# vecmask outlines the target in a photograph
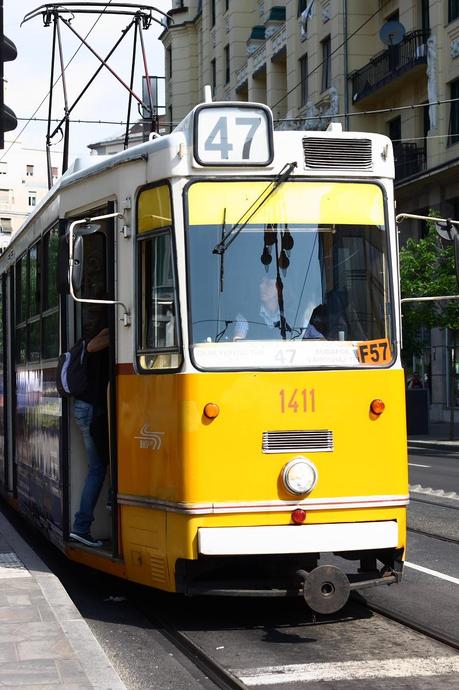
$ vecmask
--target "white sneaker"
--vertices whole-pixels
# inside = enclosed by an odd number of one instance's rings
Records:
[[[87,546],[94,547],[102,547],[103,543],[101,540],[93,538],[90,533],[84,534],[84,535],[73,532],[71,532],[69,536],[71,540],[77,541]]]

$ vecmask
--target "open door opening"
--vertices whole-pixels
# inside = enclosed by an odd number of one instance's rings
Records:
[[[77,297],[84,301],[76,301],[69,295],[66,301],[66,325],[67,348],[80,339],[84,338],[89,377],[87,391],[76,399],[70,399],[68,406],[67,423],[68,473],[68,523],[72,546],[95,549],[110,556],[118,556],[116,498],[117,488],[116,445],[113,441],[116,435],[115,318],[114,306],[105,302],[113,300],[114,288],[114,246],[113,217],[94,224],[79,236],[81,267]],[[81,540],[75,539],[75,535],[82,536]]]

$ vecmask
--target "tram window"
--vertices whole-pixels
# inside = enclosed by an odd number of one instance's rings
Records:
[[[171,230],[172,220],[170,193],[168,185],[161,185],[146,190],[139,195],[138,212],[138,226],[140,234],[138,240],[139,297],[138,363],[141,368],[146,370],[175,369],[181,365],[179,350],[176,283],[173,256],[173,242]]]
[[[81,297],[85,299],[102,299],[107,298],[107,277],[106,254],[106,238],[104,232],[97,232],[83,237],[84,245],[84,263],[83,278],[81,290]]]
[[[40,311],[40,267],[39,246],[38,243],[32,247],[29,252],[29,285],[28,289],[29,297],[29,316],[36,316]]]
[[[17,363],[24,363],[26,359],[26,329],[25,325],[16,329],[16,359]]]
[[[41,319],[36,319],[28,324],[27,330],[28,332],[28,345],[27,360],[31,362],[36,362],[40,360],[40,352],[41,332],[40,334],[41,326]]]
[[[16,319],[18,324],[24,322],[27,317],[27,257],[23,256],[18,262],[16,266]]]
[[[189,186],[189,227],[187,232],[192,353],[197,364],[204,369],[257,367],[282,368],[297,366],[385,366],[392,360],[392,311],[383,198],[380,188],[373,184],[331,183],[286,181],[257,212],[256,222],[238,223],[263,190],[262,182],[203,182]],[[370,361],[360,358],[358,343],[377,341],[388,355]],[[221,246],[222,220],[227,230],[235,223],[238,230],[220,255],[214,249]],[[292,359],[278,354],[281,341],[291,344]],[[369,203],[356,205],[353,200],[364,197]],[[204,203],[211,197],[212,205]],[[245,350],[232,343],[243,345]]]
[[[44,236],[43,241],[43,304],[42,327],[42,355],[44,359],[48,359],[57,357],[59,353],[59,329],[58,306],[57,272],[59,239],[57,226]]]
[[[142,241],[140,247],[141,301],[141,317],[140,350],[153,353],[148,357],[141,357],[141,366],[145,368],[169,368],[178,366],[178,355],[173,353],[164,354],[159,358],[153,354],[160,350],[178,347],[176,316],[176,301],[172,255],[172,239],[170,233],[160,233]]]
[[[57,274],[58,254],[58,229],[54,227],[44,238],[43,244],[44,256],[44,273],[45,277],[44,284],[44,310],[59,306],[58,305]]]

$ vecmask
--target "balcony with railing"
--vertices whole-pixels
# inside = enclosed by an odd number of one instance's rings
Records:
[[[411,142],[408,143],[396,142],[393,145],[394,150],[395,172],[395,181],[397,182],[420,173],[426,169],[426,151],[424,146],[420,146]]]
[[[427,63],[427,40],[430,32],[422,30],[417,30],[406,34],[400,43],[385,50],[372,58],[368,64],[351,75],[352,84],[353,104],[374,93],[403,74],[411,70],[418,65]]]

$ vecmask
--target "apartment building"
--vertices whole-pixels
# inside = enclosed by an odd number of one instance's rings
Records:
[[[20,142],[15,142],[13,146],[9,149],[12,142],[5,139],[5,149],[1,152],[0,169],[0,252],[2,252],[9,243],[12,235],[18,230],[28,215],[45,195],[48,191],[47,162],[45,150],[23,146]],[[55,181],[60,176],[60,152],[52,152],[52,176]]]
[[[433,207],[444,217],[459,218],[459,102],[459,75],[459,2],[455,0],[173,0],[172,19],[161,35],[166,57],[166,119],[176,125],[203,97],[204,84],[211,84],[214,100],[260,101],[271,106],[277,128],[325,129],[331,121],[340,121],[346,130],[382,132],[392,138],[396,160],[396,198],[399,211],[423,214]],[[452,346],[451,333],[435,330],[421,366],[429,370],[431,381],[431,420],[446,418],[452,397],[449,380]],[[400,227],[402,244],[407,236],[424,232],[420,223],[405,221]],[[459,390],[453,403],[459,405]]]

